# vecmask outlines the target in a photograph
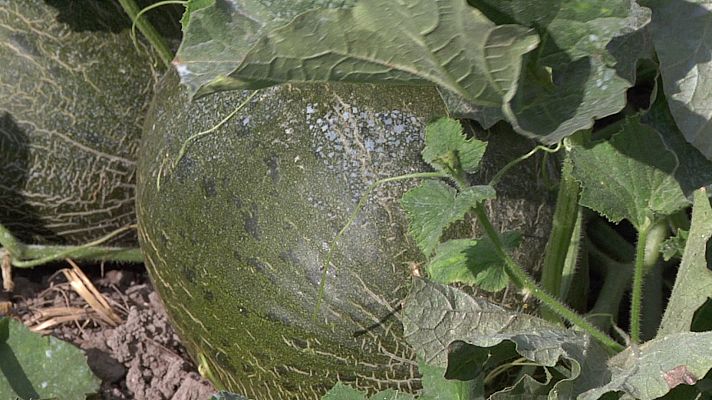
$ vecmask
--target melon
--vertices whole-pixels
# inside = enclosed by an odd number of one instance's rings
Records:
[[[140,240],[148,271],[178,332],[201,369],[218,386],[255,399],[318,399],[338,381],[369,392],[391,388],[416,393],[422,388],[413,351],[404,340],[398,312],[410,286],[413,266],[424,260],[408,235],[405,218],[398,201],[404,192],[418,182],[396,182],[379,187],[341,239],[333,241],[368,186],[380,178],[428,170],[421,158],[425,123],[446,113],[435,88],[338,84],[305,84],[271,87],[255,93],[235,91],[214,94],[191,101],[173,72],[161,80],[146,121],[138,169],[137,209]],[[520,215],[516,205],[509,217]],[[235,115],[223,123],[223,119],[233,111]],[[535,179],[519,179],[529,185]]]
[[[23,0],[0,2],[0,172],[0,222],[19,238],[28,243],[74,244],[97,239],[119,228],[135,223],[134,200],[136,162],[143,116],[149,104],[156,75],[153,69],[156,60],[147,49],[135,49],[130,36],[130,22],[116,2],[80,2]],[[136,243],[135,233],[112,242],[124,244]]]

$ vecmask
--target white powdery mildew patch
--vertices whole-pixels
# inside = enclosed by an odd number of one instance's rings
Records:
[[[317,158],[323,161],[329,171],[349,176],[349,191],[355,204],[370,185],[379,179],[415,172],[415,167],[404,168],[403,165],[413,166],[412,158],[416,157],[422,147],[425,121],[414,115],[397,110],[375,111],[340,102],[335,104],[311,103],[307,105],[304,115],[313,141],[313,149]]]

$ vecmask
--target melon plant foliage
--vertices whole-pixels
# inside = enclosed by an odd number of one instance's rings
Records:
[[[342,381],[324,395],[324,400],[455,399],[700,399],[712,396],[712,301],[712,205],[712,0],[334,0],[186,0],[182,23],[184,36],[172,64],[193,99],[219,91],[263,88],[286,83],[337,81],[341,82],[436,86],[450,114],[428,124],[422,158],[435,172],[415,184],[399,201],[409,223],[409,232],[425,260],[399,313],[407,341],[417,354],[423,389],[417,395],[391,389],[375,393],[360,392]],[[488,144],[470,137],[456,118],[471,120],[484,131],[495,126],[537,143],[532,152],[547,152],[560,169],[556,209],[539,282],[514,261],[509,253],[521,244],[521,234],[492,226],[484,209],[497,194],[499,177],[517,164],[508,165],[488,182],[472,183]],[[0,345],[6,354],[2,374],[5,391],[23,398],[60,396],[56,391],[36,391],[13,377],[13,367],[22,372],[33,366],[33,382],[54,379],[59,370],[50,357],[34,359],[30,350],[14,358],[16,349],[27,347],[64,351],[86,377],[76,388],[61,394],[79,398],[98,386],[77,350],[28,334],[7,318],[0,321]],[[513,286],[537,300],[535,310],[511,310],[474,295],[470,287],[494,294]],[[449,228],[473,217],[486,232],[480,237],[450,237]],[[591,221],[597,219],[629,226],[633,246]],[[587,292],[589,267],[603,276],[599,297]],[[589,300],[596,312],[584,316],[566,305]],[[244,399],[244,394],[219,393],[213,399]],[[663,278],[670,280],[670,289],[663,290]],[[630,304],[621,302],[627,292]]]
[[[710,393],[705,377],[712,365],[712,333],[694,328],[712,293],[709,247],[712,223],[709,195],[712,174],[712,3],[708,0],[556,0],[414,0],[272,1],[268,6],[258,1],[189,0],[183,20],[184,37],[173,64],[193,97],[221,90],[256,89],[289,82],[334,81],[437,86],[453,117],[472,119],[485,129],[498,124],[547,146],[560,145],[563,164],[558,206],[543,273],[558,275],[553,286],[545,279],[543,288],[517,269],[507,252],[518,244],[517,232],[489,232],[485,237],[445,239],[447,227],[471,214],[481,217],[481,206],[496,195],[496,179],[488,185],[469,185],[467,175],[476,171],[487,144],[467,137],[457,121],[445,118],[429,124],[423,157],[442,178],[426,180],[404,195],[401,204],[409,219],[411,235],[428,260],[424,269],[427,279],[417,279],[402,312],[407,339],[419,355],[424,387],[421,399],[530,398],[569,399],[630,398],[695,398]],[[580,208],[589,208],[614,224],[626,220],[638,235],[636,247],[613,250],[628,259],[631,281],[630,320],[621,340],[609,338],[610,323],[596,323],[598,330],[569,310],[556,308],[573,283],[561,277],[565,268],[575,265],[582,230]],[[643,282],[663,257],[681,258],[680,269],[658,329],[643,318]],[[502,289],[511,281],[534,295],[550,313],[546,319],[498,307],[447,284],[459,282],[495,292]],[[506,387],[492,390],[493,370],[519,358],[539,367],[525,371]],[[391,391],[368,395],[339,383],[323,399],[407,399],[413,396]],[[606,299],[598,299],[597,309],[606,308]],[[691,225],[684,211],[692,209]]]

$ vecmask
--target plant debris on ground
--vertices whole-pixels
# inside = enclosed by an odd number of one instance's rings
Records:
[[[93,265],[84,267],[91,278],[83,281],[93,282],[101,298],[108,304],[110,312],[117,317],[115,324],[110,323],[102,315],[102,310],[91,306],[72,286],[72,282],[67,280],[67,271],[83,275],[82,270],[68,265],[69,269],[56,270],[46,269],[34,271],[16,270],[14,308],[15,315],[33,331],[54,336],[74,344],[85,351],[90,368],[101,381],[101,399],[108,400],[204,400],[216,391],[211,384],[200,376],[172,328],[164,311],[164,307],[149,281],[145,270],[141,266],[111,267],[106,269]]]

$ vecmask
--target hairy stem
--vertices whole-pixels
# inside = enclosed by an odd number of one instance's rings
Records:
[[[582,242],[583,216],[582,207],[577,207],[578,210],[574,227],[571,237],[571,242],[567,251],[563,266],[559,298],[563,300],[570,299],[571,288],[575,286],[574,277],[580,272],[579,269],[585,269],[579,265],[579,255],[586,249],[582,249]],[[588,273],[588,267],[586,263],[585,267],[586,277]],[[588,279],[581,278],[576,281],[584,280],[588,282]],[[588,289],[588,283],[585,284],[585,289]],[[582,300],[585,302],[585,296]]]
[[[102,245],[108,241],[136,227],[132,225],[121,228],[97,240],[81,245],[72,246],[62,245],[26,245],[17,240],[7,228],[0,224],[0,244],[4,250],[10,254],[13,267],[22,268],[30,268],[66,258],[70,258],[100,261],[134,262],[139,263],[144,261],[140,249],[134,248],[107,247]]]
[[[545,250],[542,273],[541,283],[544,290],[560,299],[565,299],[565,293],[562,293],[562,278],[567,259],[567,255],[571,253],[577,253],[577,248],[570,248],[578,245],[578,240],[573,240],[575,227],[580,217],[578,201],[580,188],[578,183],[573,177],[573,164],[567,151],[562,167],[562,173],[550,235]],[[541,316],[551,321],[559,321],[559,316],[549,309],[544,309]],[[569,260],[575,264],[575,259]]]
[[[91,261],[106,261],[136,263],[143,263],[143,256],[141,250],[137,248],[105,247],[101,246],[51,246],[33,245],[27,247],[25,255],[31,260],[19,260],[13,259],[12,265],[17,268],[30,268],[51,262],[67,258],[88,260]]]
[[[645,305],[642,310],[641,333],[641,340],[645,341],[654,338],[661,322],[664,310],[663,303],[663,263],[657,261],[652,268],[647,269],[645,276],[645,284],[643,288],[643,296],[645,299]]]
[[[11,255],[19,255],[23,254],[25,247],[21,242],[17,240],[13,234],[5,227],[0,223],[0,246],[7,252]]]
[[[643,290],[643,296],[646,299],[645,306],[641,311],[641,339],[646,340],[654,337],[662,317],[663,310],[662,291],[663,286],[662,271],[660,248],[662,244],[669,235],[669,228],[666,219],[660,219],[649,228],[646,240],[643,264],[645,283]]]
[[[647,236],[651,226],[650,222],[644,224],[640,228],[636,245],[634,270],[631,297],[630,328],[631,343],[636,344],[640,342],[640,327],[642,302],[643,286],[645,271],[645,257],[647,241]]]
[[[120,4],[131,20],[139,29],[156,51],[166,67],[169,67],[173,58],[173,54],[162,36],[158,33],[150,22],[145,18],[140,17],[141,11],[134,0],[119,0]],[[135,36],[132,35],[135,44],[136,46]]]
[[[555,297],[543,290],[539,286],[508,254],[498,234],[487,217],[486,212],[482,204],[479,204],[475,209],[475,213],[480,223],[493,244],[499,256],[504,260],[508,275],[516,285],[528,291],[536,298],[555,313],[586,332],[608,348],[613,351],[618,352],[623,350],[623,346],[597,328],[583,317],[569,308]]]

